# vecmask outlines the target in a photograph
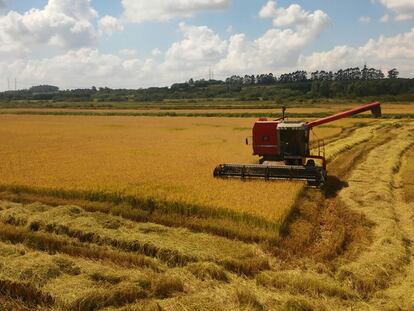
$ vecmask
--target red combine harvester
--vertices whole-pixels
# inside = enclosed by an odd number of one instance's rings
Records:
[[[265,118],[258,119],[253,128],[253,154],[261,157],[260,164],[222,164],[216,167],[214,171],[214,177],[223,178],[240,178],[244,179],[251,178],[270,180],[286,179],[307,181],[310,186],[320,187],[324,185],[327,177],[326,162],[324,148],[324,144],[319,142],[315,148],[317,151],[317,155],[311,155],[310,138],[310,132],[314,127],[370,110],[374,117],[381,117],[381,104],[377,102],[339,113],[312,122],[296,121],[285,121],[285,109],[283,109],[283,117],[276,120],[269,120]],[[317,165],[315,159],[322,163]]]

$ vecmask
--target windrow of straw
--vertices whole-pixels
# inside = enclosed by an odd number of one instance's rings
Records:
[[[118,266],[114,266],[106,262],[99,262],[65,256],[60,254],[52,255],[35,251],[18,245],[16,246],[0,243],[0,262],[3,266],[0,272],[0,293],[24,302],[36,309],[36,307],[53,307],[59,310],[94,310],[112,306],[117,307],[148,299],[165,299],[184,291],[184,284],[179,276],[173,273],[157,273],[148,269],[128,269]]]
[[[341,280],[348,281],[359,291],[367,295],[378,289],[387,287],[395,276],[402,272],[409,259],[403,230],[396,215],[396,205],[401,204],[395,194],[394,187],[394,178],[399,169],[402,154],[413,142],[413,138],[408,135],[410,126],[406,125],[394,129],[394,139],[376,148],[369,153],[365,161],[354,170],[349,180],[349,187],[340,192],[340,198],[347,206],[366,215],[370,221],[375,222],[374,232],[375,236],[373,244],[354,262],[341,266],[338,272],[338,276]]]
[[[262,251],[256,246],[237,241],[230,241],[226,239],[201,233],[192,233],[185,229],[176,229],[148,223],[139,223],[128,221],[122,218],[99,213],[89,213],[76,206],[63,206],[53,207],[37,204],[23,206],[9,206],[0,211],[0,221],[6,224],[0,231],[0,238],[15,243],[24,243],[31,247],[52,252],[61,252],[74,256],[82,256],[93,259],[105,259],[115,262],[140,265],[157,269],[157,264],[149,258],[136,254],[141,254],[157,259],[171,267],[188,265],[188,263],[200,261],[212,261],[224,267],[228,270],[239,274],[252,275],[269,268],[269,264]],[[196,247],[202,242],[204,246]]]
[[[106,260],[125,267],[147,267],[157,271],[161,268],[155,261],[141,255],[133,254],[126,254],[107,249],[95,247],[92,245],[84,243],[75,243],[67,239],[58,236],[37,232],[32,232],[15,226],[3,224],[0,229],[0,240],[6,241],[15,244],[20,243],[39,250],[48,252],[52,254],[59,253],[63,253],[72,256],[82,257],[95,260]]]
[[[234,310],[252,305],[262,309],[267,303],[269,309],[274,309],[296,299],[285,293],[275,293],[273,286],[257,285],[254,278],[246,278],[245,273],[240,277],[232,272],[239,273],[238,267],[228,261],[227,271],[221,266],[210,261],[196,262],[184,267],[166,267],[165,271],[136,267],[127,268],[114,261],[102,260],[91,260],[75,254],[70,256],[52,252],[47,253],[34,250],[33,235],[43,233],[26,231],[33,225],[30,221],[25,224],[26,228],[7,225],[7,230],[13,232],[29,232],[23,244],[10,245],[0,242],[0,281],[2,292],[22,301],[31,299],[29,295],[37,294],[36,299],[32,299],[32,309],[38,308],[44,310],[49,307],[58,310],[95,310],[106,308],[113,311],[125,305],[125,310],[146,310],[150,305],[156,309],[177,310],[184,305],[191,310],[209,307],[216,309],[225,302],[226,306]],[[33,205],[28,207],[29,213],[22,211],[22,215],[29,215],[32,210],[47,210],[45,205]],[[17,242],[22,240],[14,233],[10,233],[8,241]],[[4,211],[11,208],[18,208],[13,204],[5,203]],[[192,244],[193,248],[206,246],[202,239],[199,244]],[[107,219],[109,227],[116,227],[111,219]],[[165,232],[158,231],[159,238],[165,237]],[[240,242],[228,241],[238,247]],[[249,267],[256,275],[260,270],[254,272],[254,266]],[[221,245],[222,250],[226,251],[225,245]],[[22,216],[19,220],[24,223]],[[18,216],[15,210],[14,216]],[[25,206],[19,208],[24,210]]]

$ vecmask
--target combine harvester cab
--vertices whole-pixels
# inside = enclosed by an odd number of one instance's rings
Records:
[[[326,183],[327,175],[324,144],[319,142],[315,148],[315,154],[311,154],[310,137],[310,132],[314,127],[328,123],[366,111],[371,111],[374,117],[381,117],[381,106],[379,102],[365,105],[310,122],[298,121],[286,121],[283,109],[283,117],[276,120],[269,120],[265,118],[261,118],[254,124],[253,131],[253,154],[260,157],[259,164],[222,164],[216,167],[214,171],[214,177],[223,178],[259,179],[272,180],[299,180],[306,181],[309,186],[321,187]]]

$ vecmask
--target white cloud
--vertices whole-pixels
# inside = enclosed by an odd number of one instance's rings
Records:
[[[278,8],[276,1],[269,1],[261,10],[259,14],[262,18],[272,18],[274,26],[290,26],[294,27],[285,29],[275,28],[271,29],[266,32],[260,37],[250,42],[244,34],[236,34],[230,37],[226,56],[216,66],[217,70],[226,73],[239,72],[237,73],[256,72],[272,72],[280,71],[295,65],[302,50],[316,40],[324,29],[329,25],[330,19],[323,11],[316,11],[312,13],[306,11],[298,5],[294,4],[287,8]]]
[[[330,21],[330,20],[327,14],[320,10],[317,10],[312,13],[305,11],[301,6],[297,4],[293,4],[286,8],[282,8],[278,7],[276,1],[268,1],[266,5],[262,7],[261,11],[259,13],[260,18],[273,18],[273,26],[280,27],[293,26],[298,29],[305,29],[309,27],[316,28],[324,28]]]
[[[138,53],[137,52],[136,50],[132,49],[122,49],[117,53],[121,56],[127,58],[131,58],[136,57]]]
[[[0,72],[13,76],[15,72],[19,72],[22,81],[27,85],[43,83],[53,83],[65,88],[83,87],[93,84],[97,86],[126,87],[138,87],[154,85],[168,85],[174,82],[206,76],[210,68],[214,68],[215,75],[222,77],[236,73],[278,72],[295,69],[299,57],[304,48],[313,43],[328,24],[329,19],[325,13],[321,12],[317,14],[307,12],[302,10],[304,18],[300,24],[290,27],[268,29],[262,36],[250,41],[244,34],[229,34],[230,38],[222,38],[215,32],[207,26],[196,26],[180,23],[179,28],[182,35],[182,39],[174,43],[163,53],[158,49],[154,49],[149,59],[139,59],[135,50],[121,50],[114,54],[106,54],[91,48],[74,48],[62,55],[36,60],[27,59],[10,62],[0,60]],[[105,17],[98,22],[100,32],[104,32],[105,25],[111,30],[116,28],[117,20]]]
[[[381,3],[389,9],[397,13],[396,20],[400,21],[409,20],[413,18],[414,18],[414,1],[412,0],[379,0],[380,4]]]
[[[112,36],[114,32],[119,32],[123,31],[124,27],[123,26],[118,19],[112,16],[104,16],[104,17],[100,19],[98,23],[99,31],[103,34],[110,36]]]
[[[150,21],[166,21],[176,17],[189,17],[201,11],[224,9],[230,5],[231,0],[150,0],[152,1],[144,0],[122,0],[122,4],[124,8],[124,15],[129,22],[134,22],[138,23]]]
[[[361,16],[359,20],[361,23],[370,23],[371,21],[371,17],[367,16]]]
[[[5,76],[14,76],[19,73],[19,85],[27,87],[35,84],[48,83],[58,85],[62,88],[80,88],[93,86],[101,86],[134,88],[150,86],[170,85],[175,82],[187,80],[192,77],[206,77],[209,68],[214,68],[214,73],[222,78],[231,74],[237,74],[267,72],[281,73],[302,68],[310,71],[320,69],[334,70],[347,67],[362,66],[366,62],[371,66],[386,70],[397,67],[403,76],[414,76],[414,27],[411,31],[392,37],[381,37],[370,40],[364,45],[360,47],[339,46],[329,51],[300,56],[303,50],[312,39],[292,30],[271,29],[255,40],[251,41],[243,34],[232,35],[229,40],[222,39],[209,28],[181,24],[180,28],[183,33],[183,39],[171,46],[163,60],[156,62],[152,58],[140,59],[135,50],[122,50],[115,54],[101,53],[97,49],[85,48],[72,50],[58,56],[37,60],[23,59],[11,61],[0,60],[0,71]],[[198,37],[202,37],[203,46],[199,46]]]
[[[166,53],[166,58],[163,66],[172,70],[187,70],[205,66],[216,62],[224,56],[227,48],[227,41],[221,39],[219,36],[206,26],[191,26],[184,23],[180,23],[179,28],[183,35],[183,40],[173,43]]]
[[[93,85],[99,86],[126,87],[136,88],[143,85],[149,85],[157,83],[152,79],[153,75],[153,65],[150,60],[141,60],[135,57],[131,58],[113,54],[104,54],[95,49],[87,48],[80,48],[82,49],[73,50],[58,56],[36,60],[16,60],[12,62],[0,62],[0,71],[11,76],[17,72],[19,73],[19,85],[29,86],[44,83],[49,83],[60,86],[62,88],[82,88],[89,87]]]
[[[156,48],[151,51],[151,55],[156,57],[157,56],[158,56],[162,54],[161,50],[158,48]]]
[[[301,56],[298,66],[310,70],[323,69],[334,70],[346,67],[362,66],[365,62],[374,67],[388,69],[397,67],[403,76],[414,76],[414,28],[410,31],[405,33],[390,37],[381,36],[377,39],[371,39],[364,45],[358,48],[343,46],[336,47],[330,51],[315,53],[309,56]]]
[[[114,53],[103,53],[91,47],[90,43],[100,38],[101,33],[110,34],[114,31],[120,31],[122,26],[116,18],[108,16],[98,20],[96,12],[91,8],[88,0],[75,0],[79,5],[67,6],[68,0],[50,0],[48,5],[42,10],[32,10],[23,14],[11,12],[0,18],[0,53],[9,49],[16,51],[38,45],[45,46],[65,46],[68,50],[57,56],[46,57],[42,59],[30,59],[30,53],[24,57],[0,58],[0,71],[5,76],[15,76],[18,72],[20,85],[27,87],[36,84],[47,83],[56,84],[63,88],[87,87],[92,85],[101,86],[134,88],[150,86],[167,85],[192,78],[206,77],[210,68],[214,68],[215,75],[222,78],[232,74],[250,74],[262,72],[273,72],[277,74],[301,68],[309,70],[361,66],[366,62],[371,66],[386,68],[397,67],[404,76],[414,76],[414,30],[392,37],[380,37],[360,47],[339,46],[329,51],[303,55],[303,51],[314,43],[322,32],[329,24],[329,17],[322,11],[308,12],[296,4],[285,8],[278,7],[276,1],[270,1],[261,9],[260,16],[264,18],[271,18],[275,26],[256,38],[250,39],[243,33],[221,36],[207,26],[196,26],[180,23],[179,28],[182,38],[165,50],[154,49],[148,59],[140,58],[136,50],[124,49]],[[80,28],[79,38],[70,33]],[[97,21],[97,27],[92,24]]]
[[[390,18],[389,14],[386,14],[380,18],[380,22],[382,23],[386,23],[388,22]]]
[[[399,21],[407,21],[412,19],[413,17],[413,15],[411,14],[400,14],[396,16],[396,20]]]
[[[91,20],[97,16],[96,12],[90,5],[90,0],[49,0],[48,4],[42,9],[32,9],[22,14],[14,11],[9,11],[6,15],[0,16],[0,54],[21,52],[30,50],[32,47],[48,45],[66,48],[72,48],[88,46],[95,41],[97,34]]]
[[[78,20],[88,20],[92,18],[97,17],[97,12],[92,8],[90,4],[91,0],[49,0],[44,10],[47,13],[52,14],[50,13],[60,14],[72,17]]]

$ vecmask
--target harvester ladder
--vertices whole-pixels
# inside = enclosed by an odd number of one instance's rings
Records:
[[[323,140],[319,140],[317,141],[318,143],[318,156],[326,157],[325,156],[325,141]]]

